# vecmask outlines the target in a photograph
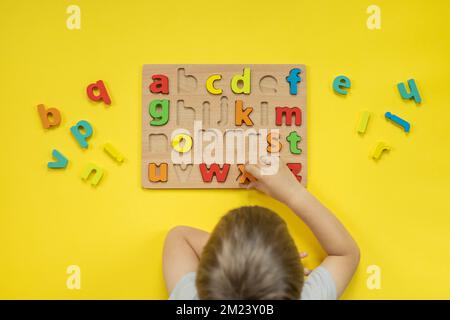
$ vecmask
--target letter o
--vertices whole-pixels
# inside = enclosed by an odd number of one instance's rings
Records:
[[[173,137],[171,142],[172,148],[176,151],[181,153],[185,153],[191,150],[193,142],[192,137],[186,134],[178,134]],[[184,145],[182,147],[181,144],[182,141],[184,141]]]

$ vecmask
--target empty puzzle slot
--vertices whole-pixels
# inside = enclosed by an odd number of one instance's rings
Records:
[[[167,152],[168,150],[168,139],[166,135],[161,133],[162,134],[149,134],[149,151],[152,153],[160,153]]]
[[[217,122],[218,125],[223,126],[227,125],[228,121],[228,99],[226,96],[222,96],[220,100],[220,109],[219,114],[220,118]]]
[[[267,76],[262,77],[259,82],[259,88],[262,93],[269,94],[274,94],[277,92],[277,88],[278,82],[276,78],[270,75],[265,75]]]
[[[186,75],[185,69],[183,68],[178,68],[177,71],[177,85],[178,93],[187,93],[196,91],[197,87],[197,79],[192,75]]]
[[[196,111],[194,107],[187,106],[184,104],[184,100],[177,100],[176,109],[177,116],[176,118],[176,122],[178,126],[182,125],[183,123],[188,124],[192,123],[196,118]]]
[[[261,111],[260,113],[261,117],[260,122],[261,120],[261,125],[268,125],[268,102],[261,102]]]
[[[229,129],[224,132],[225,154],[225,162],[230,164],[237,163],[245,163],[245,135],[244,130],[240,129]]]
[[[259,140],[261,136],[255,129],[248,129],[246,133],[245,140],[245,148],[247,155],[246,159],[245,160],[252,164],[254,164],[258,163],[258,156],[260,153],[260,140]]]
[[[192,169],[193,165],[191,164],[173,164],[174,171],[179,182],[187,182],[191,174]]]
[[[202,139],[203,143],[202,158],[202,162],[207,164],[216,163],[223,163],[224,157],[224,145],[223,134],[220,129],[209,128],[211,129],[202,130]]]
[[[204,101],[202,105],[202,116],[203,124],[207,126],[211,125],[210,124],[210,102],[208,101]]]

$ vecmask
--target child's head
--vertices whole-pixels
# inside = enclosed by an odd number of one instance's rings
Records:
[[[197,274],[196,283],[199,299],[299,299],[303,284],[304,275],[297,248],[287,229],[286,223],[275,213],[267,208],[254,206],[235,209],[223,216],[214,230],[202,253]]]

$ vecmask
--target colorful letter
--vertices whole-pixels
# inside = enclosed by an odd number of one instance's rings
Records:
[[[256,181],[257,179],[252,175],[246,171],[245,170],[245,165],[243,164],[238,164],[238,168],[240,172],[238,178],[239,183],[243,184],[247,184],[247,183]]]
[[[155,80],[150,84],[149,88],[152,93],[157,93],[168,94],[169,92],[169,81],[166,75],[158,74],[152,76],[152,80]]]
[[[148,168],[148,173],[149,181],[154,182],[167,182],[168,178],[168,164],[166,163],[160,163],[162,164],[158,165],[155,163],[149,163]],[[159,175],[157,175],[156,170],[157,172],[157,168],[159,168]]]
[[[286,79],[289,84],[290,92],[291,95],[297,95],[297,86],[301,79],[298,75],[302,72],[301,71],[299,68],[295,68],[290,70],[289,75]]]
[[[221,80],[222,76],[218,74],[214,74],[216,75],[212,75],[207,79],[206,84],[207,91],[211,93],[211,94],[218,95],[222,93],[223,91],[222,89],[218,89],[214,86],[214,82],[220,80]]]
[[[276,125],[281,127],[282,123],[283,113],[285,116],[285,124],[289,126],[293,125],[292,124],[292,116],[295,115],[295,124],[296,126],[300,126],[302,122],[302,113],[300,108],[296,107],[277,107],[275,108],[276,114]]]
[[[286,138],[286,139],[289,143],[290,151],[292,154],[301,154],[302,151],[299,147],[298,149],[298,144],[301,140],[301,138],[296,131],[292,131]]]
[[[414,79],[409,79],[408,81],[408,85],[410,89],[410,90],[409,94],[407,91],[404,83],[399,83],[398,82],[397,87],[403,99],[414,99],[416,103],[421,103],[421,98]]]
[[[351,82],[349,78],[345,76],[341,75],[341,76],[336,77],[333,82],[333,87],[334,91],[345,96],[348,92],[345,90],[341,88],[350,88],[351,86]]]
[[[58,161],[52,162],[48,162],[47,167],[53,169],[61,169],[66,168],[68,163],[68,159],[57,150],[55,148],[52,152],[52,156]]]
[[[92,173],[93,175],[91,179],[90,178],[91,184],[92,186],[96,186],[102,178],[103,176],[103,169],[102,169],[94,164],[90,163],[85,167],[85,168],[81,176],[84,181],[87,181],[91,175]]]
[[[372,158],[376,160],[379,160],[383,152],[383,151],[387,151],[391,150],[391,147],[383,142],[379,142],[374,150],[372,154]]]
[[[43,104],[39,104],[37,107],[38,113],[40,117],[43,127],[46,129],[51,128],[49,127],[59,126],[59,125],[61,121],[61,115],[59,110],[55,108],[48,108],[47,110]]]
[[[386,118],[392,121],[402,127],[403,127],[404,131],[408,133],[410,130],[410,123],[399,117],[390,113],[391,112],[386,112],[385,115]]]
[[[104,151],[113,159],[120,164],[124,161],[124,156],[114,147],[110,143],[106,143],[103,148]]]
[[[181,153],[185,153],[191,150],[193,142],[192,137],[186,134],[178,134],[173,137],[173,138],[171,142],[172,146],[172,148],[176,151]],[[181,143],[184,142],[183,144]]]
[[[221,167],[216,163],[211,164],[209,169],[205,163],[201,163],[199,166],[200,171],[204,182],[212,182],[213,176],[217,176],[216,177],[217,182],[225,182],[226,179],[229,171],[230,165],[231,164],[225,164]]]
[[[250,75],[251,73],[250,68],[244,68],[243,74],[241,75],[236,75],[232,77],[231,82],[231,88],[234,93],[239,94],[243,93],[246,94],[250,94],[251,86],[251,79]],[[241,87],[238,86],[241,85]]]
[[[249,116],[253,109],[252,107],[243,108],[243,101],[241,100],[236,100],[235,105],[235,125],[240,126],[241,126],[244,121],[247,126],[251,126],[254,124],[253,123]]]
[[[150,102],[149,109],[149,114],[154,119],[150,121],[150,125],[155,126],[160,126],[164,125],[168,122],[169,118],[169,113],[170,101],[166,99],[162,99],[164,100],[154,100]],[[158,109],[160,106],[161,110],[159,111]]]
[[[70,130],[72,134],[82,148],[86,149],[88,148],[88,144],[86,140],[86,139],[91,137],[93,133],[93,129],[89,122],[88,122],[84,120],[80,120],[76,125],[71,127]],[[82,131],[83,129],[84,133]]]
[[[280,138],[279,132],[272,132],[267,135],[267,139],[268,145],[266,149],[268,153],[275,153],[280,151],[282,147],[282,145],[279,140]]]
[[[105,104],[109,105],[111,104],[111,100],[103,81],[99,80],[95,83],[89,84],[86,90],[87,94],[90,99],[94,101],[98,101],[102,100]],[[98,96],[94,93],[98,91]]]
[[[302,168],[302,164],[300,163],[287,163],[287,165],[288,167],[300,183],[302,179],[302,176],[298,174],[300,174]]]
[[[370,119],[370,113],[366,111],[365,111],[363,112],[362,112],[358,126],[357,131],[360,134],[364,134],[366,131],[369,119]]]

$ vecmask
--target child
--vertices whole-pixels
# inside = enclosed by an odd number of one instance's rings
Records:
[[[245,169],[258,180],[249,184],[246,188],[254,188],[288,205],[297,216],[304,221],[317,238],[327,254],[321,265],[311,272],[304,270],[299,258],[307,254],[299,254],[293,240],[289,234],[285,222],[276,214],[268,209],[260,207],[243,207],[232,210],[221,219],[211,234],[197,229],[183,226],[176,227],[168,233],[165,243],[163,257],[163,269],[167,289],[170,293],[170,299],[268,299],[337,299],[341,295],[354,274],[359,262],[359,248],[348,232],[335,216],[301,185],[286,166],[282,164],[276,175],[261,175],[262,165],[246,165]],[[310,275],[304,281],[304,275]]]

